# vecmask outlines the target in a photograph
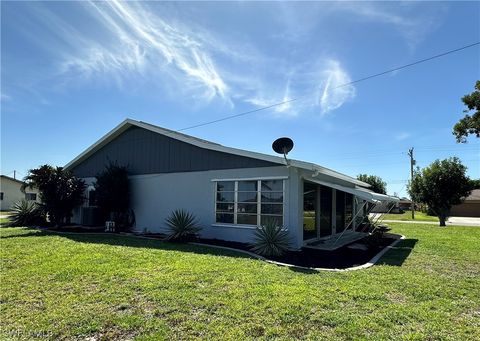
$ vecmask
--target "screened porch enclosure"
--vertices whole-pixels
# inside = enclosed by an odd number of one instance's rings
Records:
[[[321,239],[327,239],[333,235],[337,235],[343,232],[354,231],[355,225],[352,221],[355,214],[354,201],[354,196],[348,193],[315,183],[304,181],[303,202],[303,238],[304,242],[309,242]]]

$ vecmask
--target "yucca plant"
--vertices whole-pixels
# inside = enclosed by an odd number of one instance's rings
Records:
[[[167,237],[168,240],[175,240],[177,241],[186,240],[197,235],[197,234],[201,229],[197,224],[196,220],[193,214],[192,214],[182,209],[179,210],[174,210],[166,220],[166,224],[169,230],[169,233]]]
[[[288,233],[282,226],[278,226],[275,220],[269,220],[262,226],[256,229],[255,233],[254,242],[252,243],[251,250],[256,253],[263,256],[272,257],[270,256],[276,257],[281,256],[289,250],[290,244],[290,238]]]
[[[12,213],[9,218],[10,222],[10,226],[27,226],[40,225],[45,223],[45,216],[43,211],[41,207],[36,203],[31,203],[25,200],[21,200],[20,202],[15,203],[12,209]]]

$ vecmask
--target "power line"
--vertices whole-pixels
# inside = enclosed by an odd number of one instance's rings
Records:
[[[431,57],[427,58],[414,62],[398,67],[379,73],[369,76],[344,84],[341,85],[335,88],[353,84],[373,78],[393,72],[409,67],[422,63],[438,58],[442,57],[446,55],[450,54],[469,48],[480,44],[480,42],[477,42],[472,44],[464,46],[463,47],[448,51]]]
[[[280,105],[290,103],[299,99],[306,96],[301,96],[303,97],[299,97],[285,101],[280,102],[264,107],[259,108],[249,111],[229,116],[224,117],[216,120],[206,122],[183,128],[176,131],[182,131],[191,129],[211,124],[219,122],[238,117],[264,110]]]
[[[332,160],[343,160],[366,159],[370,159],[374,158],[380,159],[406,154],[405,152],[396,151],[392,150],[392,151],[377,152],[367,153],[360,155],[356,155],[355,157],[353,153],[347,153],[339,152],[335,154],[322,155],[325,159]],[[476,151],[480,151],[480,149],[477,148],[473,149],[466,149],[462,150],[452,149],[425,150],[417,151],[420,153],[431,153],[432,155],[436,155],[440,152],[456,152],[464,154],[466,153],[470,155],[467,156],[472,156]],[[333,158],[329,155],[334,156]]]
[[[368,76],[361,78],[357,80],[342,84],[334,88],[335,89],[357,83],[393,72],[426,62],[435,59],[457,52],[479,45],[480,45],[480,42],[476,42],[471,44],[439,54],[420,60],[398,67],[392,69]],[[279,102],[252,110],[228,116],[223,117],[218,119],[197,124],[183,128],[177,130],[178,132],[196,128],[212,124],[231,119],[243,116],[275,107],[296,101],[302,98],[306,97],[306,95],[283,101]]]

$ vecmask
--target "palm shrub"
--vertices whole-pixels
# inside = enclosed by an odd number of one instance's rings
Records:
[[[45,223],[45,215],[43,210],[38,204],[33,202],[29,202],[25,200],[22,200],[16,203],[15,203],[12,209],[12,213],[9,218],[10,222],[10,226],[26,226],[41,225]]]
[[[386,233],[391,230],[391,228],[385,225],[377,225],[366,239],[368,244],[369,245],[373,247],[381,246],[383,245],[382,241],[384,238]]]
[[[22,186],[22,192],[28,187],[33,188],[38,188],[40,193],[41,205],[44,211],[48,216],[49,220],[53,225],[58,226],[69,222],[72,215],[72,210],[77,206],[82,204],[84,198],[83,194],[86,186],[83,180],[75,177],[71,171],[68,171],[61,167],[55,167],[48,165],[43,165],[38,168],[29,170],[28,174],[24,179],[24,183]]]
[[[194,216],[194,215],[187,211],[182,209],[178,210],[174,210],[166,220],[166,224],[168,228],[169,232],[167,239],[179,241],[188,239],[196,236],[201,229],[198,225]]]
[[[251,250],[256,253],[263,256],[272,256],[277,257],[282,255],[289,250],[290,244],[290,240],[288,232],[282,227],[277,225],[275,220],[269,220],[262,226],[256,229],[254,238],[254,242],[252,244]]]

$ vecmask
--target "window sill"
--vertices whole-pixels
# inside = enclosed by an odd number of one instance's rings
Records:
[[[255,225],[245,225],[231,224],[227,224],[215,223],[211,225],[214,227],[222,227],[231,228],[248,229],[255,229],[258,227]]]

